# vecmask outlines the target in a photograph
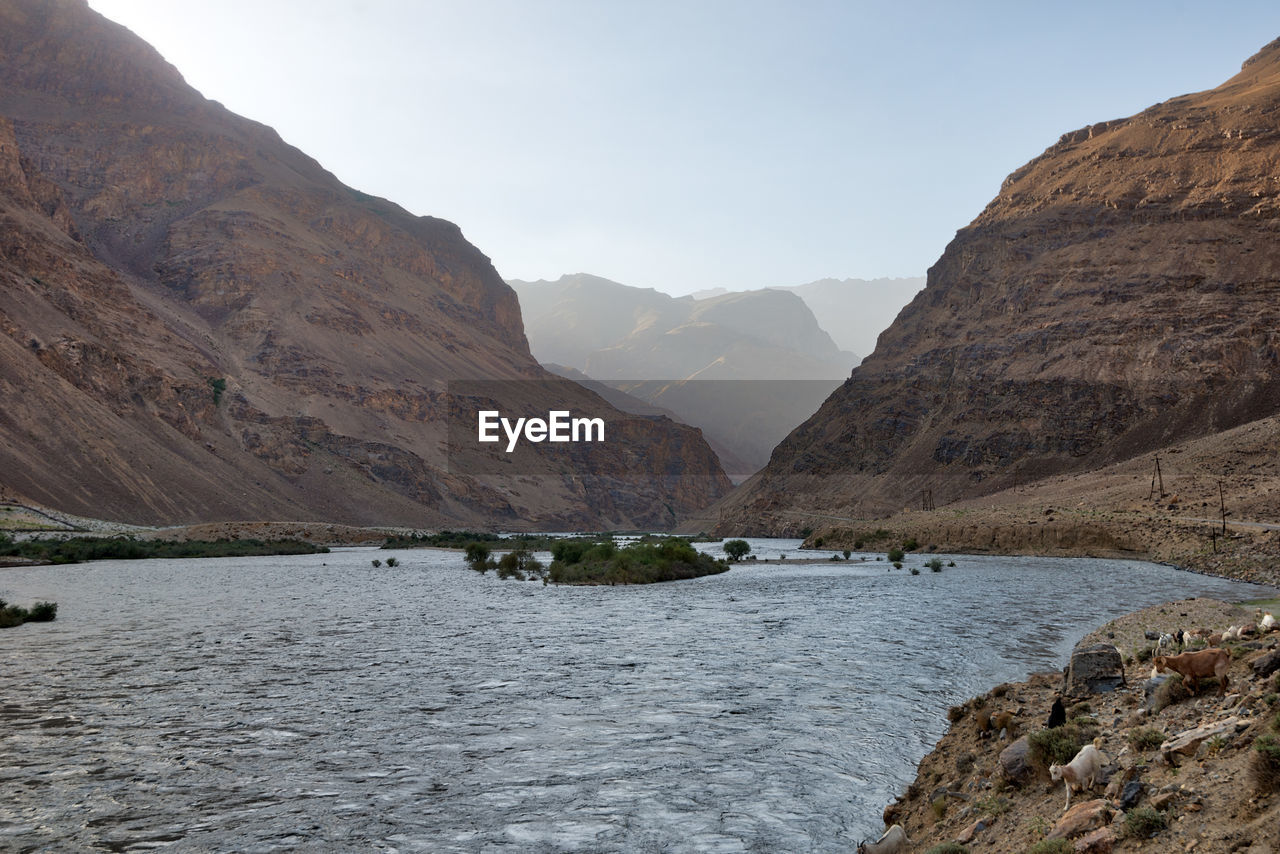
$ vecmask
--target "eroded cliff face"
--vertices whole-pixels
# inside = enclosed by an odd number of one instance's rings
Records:
[[[553,456],[528,464],[517,479],[474,476],[449,467],[445,441],[448,382],[478,378],[510,380],[511,405],[524,405],[546,374],[530,356],[515,294],[455,225],[352,190],[270,130],[199,96],[152,48],[75,0],[21,0],[0,6],[0,392],[0,482],[25,496],[71,512],[137,522],[187,522],[211,519],[314,518],[360,523],[621,527],[666,525],[726,492],[729,484],[697,432],[662,419],[633,424],[609,408],[633,443],[622,449],[584,449],[571,470]],[[603,409],[593,393],[570,391],[567,405]]]
[[[1130,118],[1100,123],[1069,134],[1006,180],[999,194],[969,226],[961,230],[929,273],[926,286],[879,339],[876,349],[810,419],[777,447],[767,468],[719,509],[726,529],[776,530],[799,526],[794,510],[838,516],[868,516],[920,505],[927,492],[937,505],[1053,475],[1089,470],[1176,442],[1230,428],[1280,411],[1280,174],[1280,42],[1271,43],[1220,88],[1168,100]]]

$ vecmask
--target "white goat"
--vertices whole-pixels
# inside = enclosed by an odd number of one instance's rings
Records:
[[[1277,622],[1274,616],[1269,612],[1262,617],[1259,623],[1259,629],[1263,632],[1270,632],[1276,630]]]
[[[1072,791],[1091,788],[1101,781],[1102,767],[1110,761],[1093,743],[1083,747],[1067,765],[1052,764],[1049,769],[1052,781],[1064,780],[1066,789],[1066,805],[1063,812],[1069,809]]]
[[[875,842],[863,841],[857,847],[857,854],[898,854],[905,851],[910,842],[904,830],[900,824],[894,824]]]

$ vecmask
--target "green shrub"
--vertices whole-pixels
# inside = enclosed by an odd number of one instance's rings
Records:
[[[1078,725],[1073,723],[1051,729],[1045,729],[1032,733],[1028,737],[1031,759],[1046,768],[1052,764],[1062,765],[1070,762],[1087,740]]]
[[[56,619],[57,607],[56,603],[42,601],[37,603],[30,609],[8,604],[0,599],[0,628],[8,628],[17,626],[27,622],[49,622]]]
[[[374,568],[379,568],[382,564],[381,559],[374,559],[370,562]]]
[[[919,548],[917,540],[914,538],[909,538],[903,542],[902,547],[904,551],[915,551]]]
[[[25,609],[15,605],[7,605],[0,609],[0,628],[7,628],[20,625],[26,621],[27,613]]]
[[[901,563],[906,556],[902,548],[894,547],[889,549],[886,555],[888,560],[893,563]]]
[[[852,551],[849,549],[843,549],[842,553],[845,560],[849,560],[851,557]]]
[[[398,559],[394,557],[389,557],[386,561],[386,565],[389,567],[395,567],[399,565]]]
[[[920,575],[920,570],[916,567],[909,568],[912,575]],[[901,563],[896,563],[894,568],[901,568]]]
[[[498,560],[496,565],[499,578],[514,578],[518,580],[525,580],[531,577],[540,577],[543,571],[543,565],[527,549],[519,548],[505,554]]]
[[[685,579],[727,571],[727,563],[697,551],[686,538],[664,537],[651,541],[633,542],[618,550],[611,541],[595,544],[586,549],[577,561],[554,560],[547,571],[546,580],[557,583],[576,584],[634,584]]]
[[[1129,744],[1135,751],[1148,751],[1158,748],[1165,740],[1164,734],[1159,730],[1152,727],[1146,727],[1132,730],[1128,737]]]
[[[1164,814],[1150,807],[1138,807],[1126,813],[1123,823],[1122,836],[1126,838],[1141,839],[1150,839],[1167,827],[1167,821]]]
[[[955,842],[946,842],[934,846],[928,849],[924,854],[969,854],[969,849],[965,846]]]
[[[488,560],[490,556],[490,550],[488,546],[479,542],[470,542],[465,547],[464,556],[466,561],[470,568],[483,574],[489,568],[488,564]]]
[[[978,813],[984,816],[995,817],[1007,812],[1010,807],[1010,803],[1007,799],[995,794],[979,799],[975,802],[974,806]]]
[[[943,568],[943,563],[941,559],[937,557],[933,557],[924,564],[933,572],[941,572]]]
[[[52,602],[40,601],[35,603],[29,611],[27,619],[32,622],[49,622],[56,620],[57,608],[57,604]]]
[[[740,560],[752,551],[750,544],[746,541],[742,539],[734,539],[724,542],[723,549],[726,555],[730,560],[735,562]]]
[[[1189,698],[1190,694],[1183,683],[1181,674],[1173,674],[1157,687],[1151,698],[1151,712],[1158,712],[1169,706]]]

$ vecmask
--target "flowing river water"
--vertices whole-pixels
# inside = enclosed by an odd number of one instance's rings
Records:
[[[915,765],[945,731],[947,706],[1035,670],[1060,668],[1078,637],[1117,614],[1191,594],[1241,600],[1273,591],[1148,564],[1117,561],[959,556],[943,573],[892,571],[882,561],[736,566],[728,573],[685,582],[632,587],[559,587],[476,575],[451,551],[349,549],[322,555],[237,559],[118,561],[0,571],[0,597],[26,606],[41,598],[59,603],[58,620],[0,631],[0,851],[247,851],[325,850],[473,852],[843,852],[880,830],[879,811],[914,778]],[[755,540],[756,551],[799,556],[798,541]],[[370,560],[393,555],[401,566],[374,569]]]

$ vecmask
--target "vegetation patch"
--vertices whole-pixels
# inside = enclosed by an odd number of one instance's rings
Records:
[[[595,543],[579,541],[566,541],[552,551],[553,559],[547,574],[547,581],[564,584],[637,584],[688,579],[727,571],[728,563],[695,550],[689,540],[681,538],[664,538],[657,542],[634,542],[620,548],[610,541]]]
[[[1181,674],[1173,674],[1157,687],[1152,696],[1150,703],[1152,712],[1156,714],[1169,706],[1187,699],[1191,696],[1184,684]]]
[[[20,625],[27,622],[49,622],[56,619],[57,607],[56,603],[42,601],[36,603],[29,609],[16,605],[11,605],[0,598],[0,628],[8,628]]]
[[[1130,731],[1128,738],[1129,745],[1136,751],[1147,751],[1156,749],[1165,741],[1164,733],[1153,727],[1144,727]]]
[[[946,842],[932,847],[926,850],[925,854],[969,854],[969,849],[964,845],[954,842]]]
[[[13,542],[0,535],[0,556],[14,556],[60,564],[106,559],[186,558],[227,557],[327,553],[329,548],[293,539],[276,540],[236,539],[175,541],[167,540],[140,540],[129,537],[101,538],[80,537],[65,539],[33,539]]]
[[[1167,820],[1164,814],[1150,807],[1138,807],[1127,812],[1124,817],[1122,834],[1125,838],[1140,839],[1147,839],[1152,838],[1167,827]]]
[[[1032,733],[1028,737],[1031,760],[1046,768],[1052,764],[1064,765],[1070,762],[1081,748],[1090,740],[1088,731],[1075,723],[1049,729],[1045,729]]]

